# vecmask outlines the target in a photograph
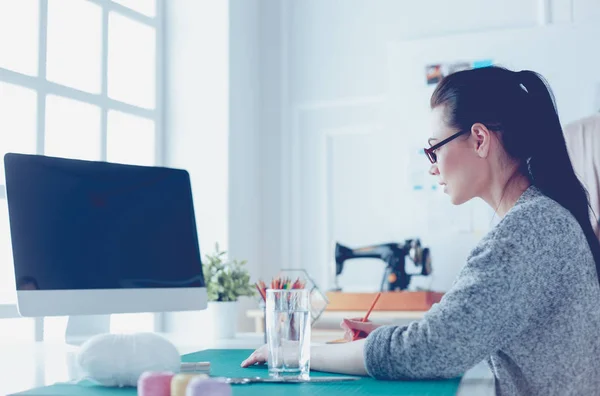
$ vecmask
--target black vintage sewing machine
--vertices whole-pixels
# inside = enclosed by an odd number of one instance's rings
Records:
[[[419,239],[406,239],[404,243],[386,243],[351,249],[336,242],[335,252],[336,270],[336,290],[341,290],[338,284],[338,276],[342,273],[345,261],[350,259],[361,258],[377,258],[383,260],[387,264],[382,281],[380,291],[387,291],[404,290],[408,288],[412,276],[427,276],[432,272],[429,248],[423,248]],[[410,274],[406,272],[406,255],[418,267],[420,267],[420,273],[412,273]]]

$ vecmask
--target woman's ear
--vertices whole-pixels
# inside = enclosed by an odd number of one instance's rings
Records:
[[[491,143],[492,138],[491,133],[487,127],[483,124],[479,123],[474,123],[471,128],[471,134],[475,139],[474,148],[477,155],[482,158],[486,158],[489,154],[491,147]]]

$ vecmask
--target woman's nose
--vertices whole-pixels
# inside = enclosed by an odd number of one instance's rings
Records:
[[[437,164],[432,164],[432,165],[429,170],[429,174],[432,175],[439,175],[439,170]]]

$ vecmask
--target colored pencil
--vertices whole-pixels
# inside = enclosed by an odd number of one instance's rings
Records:
[[[379,292],[374,299],[368,311],[364,317],[363,316],[362,322],[366,322],[368,319],[368,318],[376,304],[382,293],[383,292]]]
[[[271,289],[282,290],[301,289],[305,289],[306,282],[302,281],[298,278],[294,281],[290,278],[277,276],[271,279],[270,286]],[[266,294],[267,286],[264,281],[260,280],[255,283],[255,285],[261,297],[266,301]]]
[[[266,301],[266,295],[265,295],[263,290],[259,284],[258,281],[255,285],[259,293],[263,300],[264,301]]]
[[[380,292],[379,292],[374,299],[369,309],[361,321],[366,322],[382,293]],[[360,333],[360,331],[354,330],[353,337],[353,341],[355,341]]]

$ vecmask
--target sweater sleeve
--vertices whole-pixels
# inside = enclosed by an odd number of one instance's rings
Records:
[[[509,238],[496,238],[483,241],[473,250],[451,288],[438,303],[433,305],[421,320],[413,322],[407,326],[385,326],[377,329],[368,336],[364,349],[365,367],[371,377],[382,379],[452,378],[460,375],[508,342],[513,334],[518,334],[524,329],[535,310],[539,308],[531,298],[536,282],[532,282],[531,271],[521,271],[531,260],[529,256],[531,249]]]

